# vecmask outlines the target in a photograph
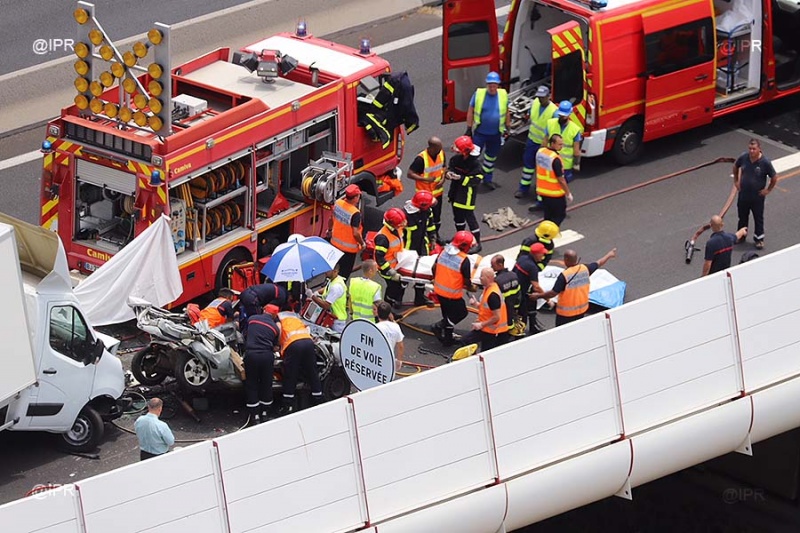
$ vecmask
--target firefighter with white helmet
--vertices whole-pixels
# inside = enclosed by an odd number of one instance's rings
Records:
[[[447,176],[451,181],[448,193],[448,199],[452,205],[456,232],[463,231],[469,227],[476,243],[470,253],[479,253],[482,248],[480,242],[481,237],[480,226],[475,216],[477,185],[484,179],[478,159],[480,150],[467,135],[456,138],[452,149],[456,154],[449,160]]]
[[[403,250],[403,233],[407,223],[407,217],[403,210],[395,207],[388,209],[384,215],[383,226],[376,236],[374,243],[375,247],[374,258],[378,266],[379,272],[386,282],[385,301],[398,308],[402,305],[403,289],[400,275],[396,269],[398,263],[397,258],[398,253]]]
[[[461,230],[456,233],[453,239],[439,255],[433,266],[433,276],[434,292],[438,298],[443,319],[434,324],[432,329],[437,338],[446,346],[450,346],[457,340],[454,334],[455,325],[462,321],[469,314],[463,297],[465,289],[472,292],[476,290],[471,281],[471,263],[466,254],[473,245],[474,238],[471,232]]]

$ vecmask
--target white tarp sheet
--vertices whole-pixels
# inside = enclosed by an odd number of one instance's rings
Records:
[[[135,318],[133,311],[127,304],[128,297],[137,297],[159,306],[167,305],[177,299],[182,293],[182,287],[175,250],[168,217],[163,216],[86,279],[81,282],[74,290],[90,323],[96,326],[120,323]]]

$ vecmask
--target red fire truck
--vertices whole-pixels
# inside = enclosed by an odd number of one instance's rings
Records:
[[[535,88],[542,83],[551,87],[554,101],[570,100],[576,108],[575,117],[586,127],[582,150],[584,158],[611,152],[619,164],[629,163],[639,156],[644,142],[709,123],[715,118],[800,91],[800,6],[796,0],[512,0],[503,35],[499,39],[494,0],[445,0],[443,50],[443,123],[463,120],[474,88],[482,85],[487,71],[497,70],[509,92],[514,133],[521,133],[527,129],[527,116]]]
[[[78,96],[47,128],[41,196],[41,224],[60,234],[72,268],[88,274],[115,254],[163,213],[170,216],[184,291],[177,305],[227,284],[232,265],[262,259],[291,234],[324,235],[328,227],[332,205],[349,183],[357,183],[378,205],[395,195],[393,191],[379,192],[381,182],[395,175],[402,153],[404,134],[402,127],[392,128],[377,142],[361,124],[390,71],[389,62],[371,53],[367,41],[357,50],[310,36],[302,21],[294,34],[275,35],[238,51],[220,48],[177,67],[169,65],[169,27],[157,23],[146,40],[123,52],[113,45],[95,19],[94,5],[81,2],[74,14],[83,38],[75,45]]]

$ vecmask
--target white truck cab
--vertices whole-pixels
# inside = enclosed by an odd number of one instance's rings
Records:
[[[71,451],[89,451],[96,447],[104,432],[104,423],[122,414],[120,399],[125,389],[124,371],[116,353],[119,341],[95,331],[82,314],[80,304],[72,289],[65,253],[58,236],[54,233],[0,214],[0,271],[7,289],[0,322],[0,336],[3,340],[0,363],[11,371],[0,373],[0,428],[16,431],[44,431],[61,434],[64,446]]]

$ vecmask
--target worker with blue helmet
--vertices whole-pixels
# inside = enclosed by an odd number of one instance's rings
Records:
[[[550,136],[557,133],[563,138],[563,148],[558,152],[563,162],[564,177],[569,184],[573,179],[573,171],[579,171],[581,154],[580,147],[582,140],[583,128],[573,114],[573,104],[567,100],[560,102],[553,118],[548,121],[545,133],[545,139],[550,138]]]
[[[522,173],[518,189],[514,196],[520,198],[527,197],[534,178],[536,163],[536,154],[541,146],[546,145],[544,134],[548,121],[553,118],[558,107],[551,99],[550,89],[545,85],[541,85],[535,90],[534,99],[529,112],[529,130],[524,152]]]
[[[497,72],[489,72],[485,80],[486,88],[478,88],[472,96],[467,114],[467,128],[466,135],[471,136],[475,145],[479,147],[483,153],[482,171],[484,176],[483,185],[492,190],[498,188],[493,179],[493,170],[504,139],[507,135],[510,122],[510,115],[508,105],[508,94],[506,90],[499,87],[501,79]]]

